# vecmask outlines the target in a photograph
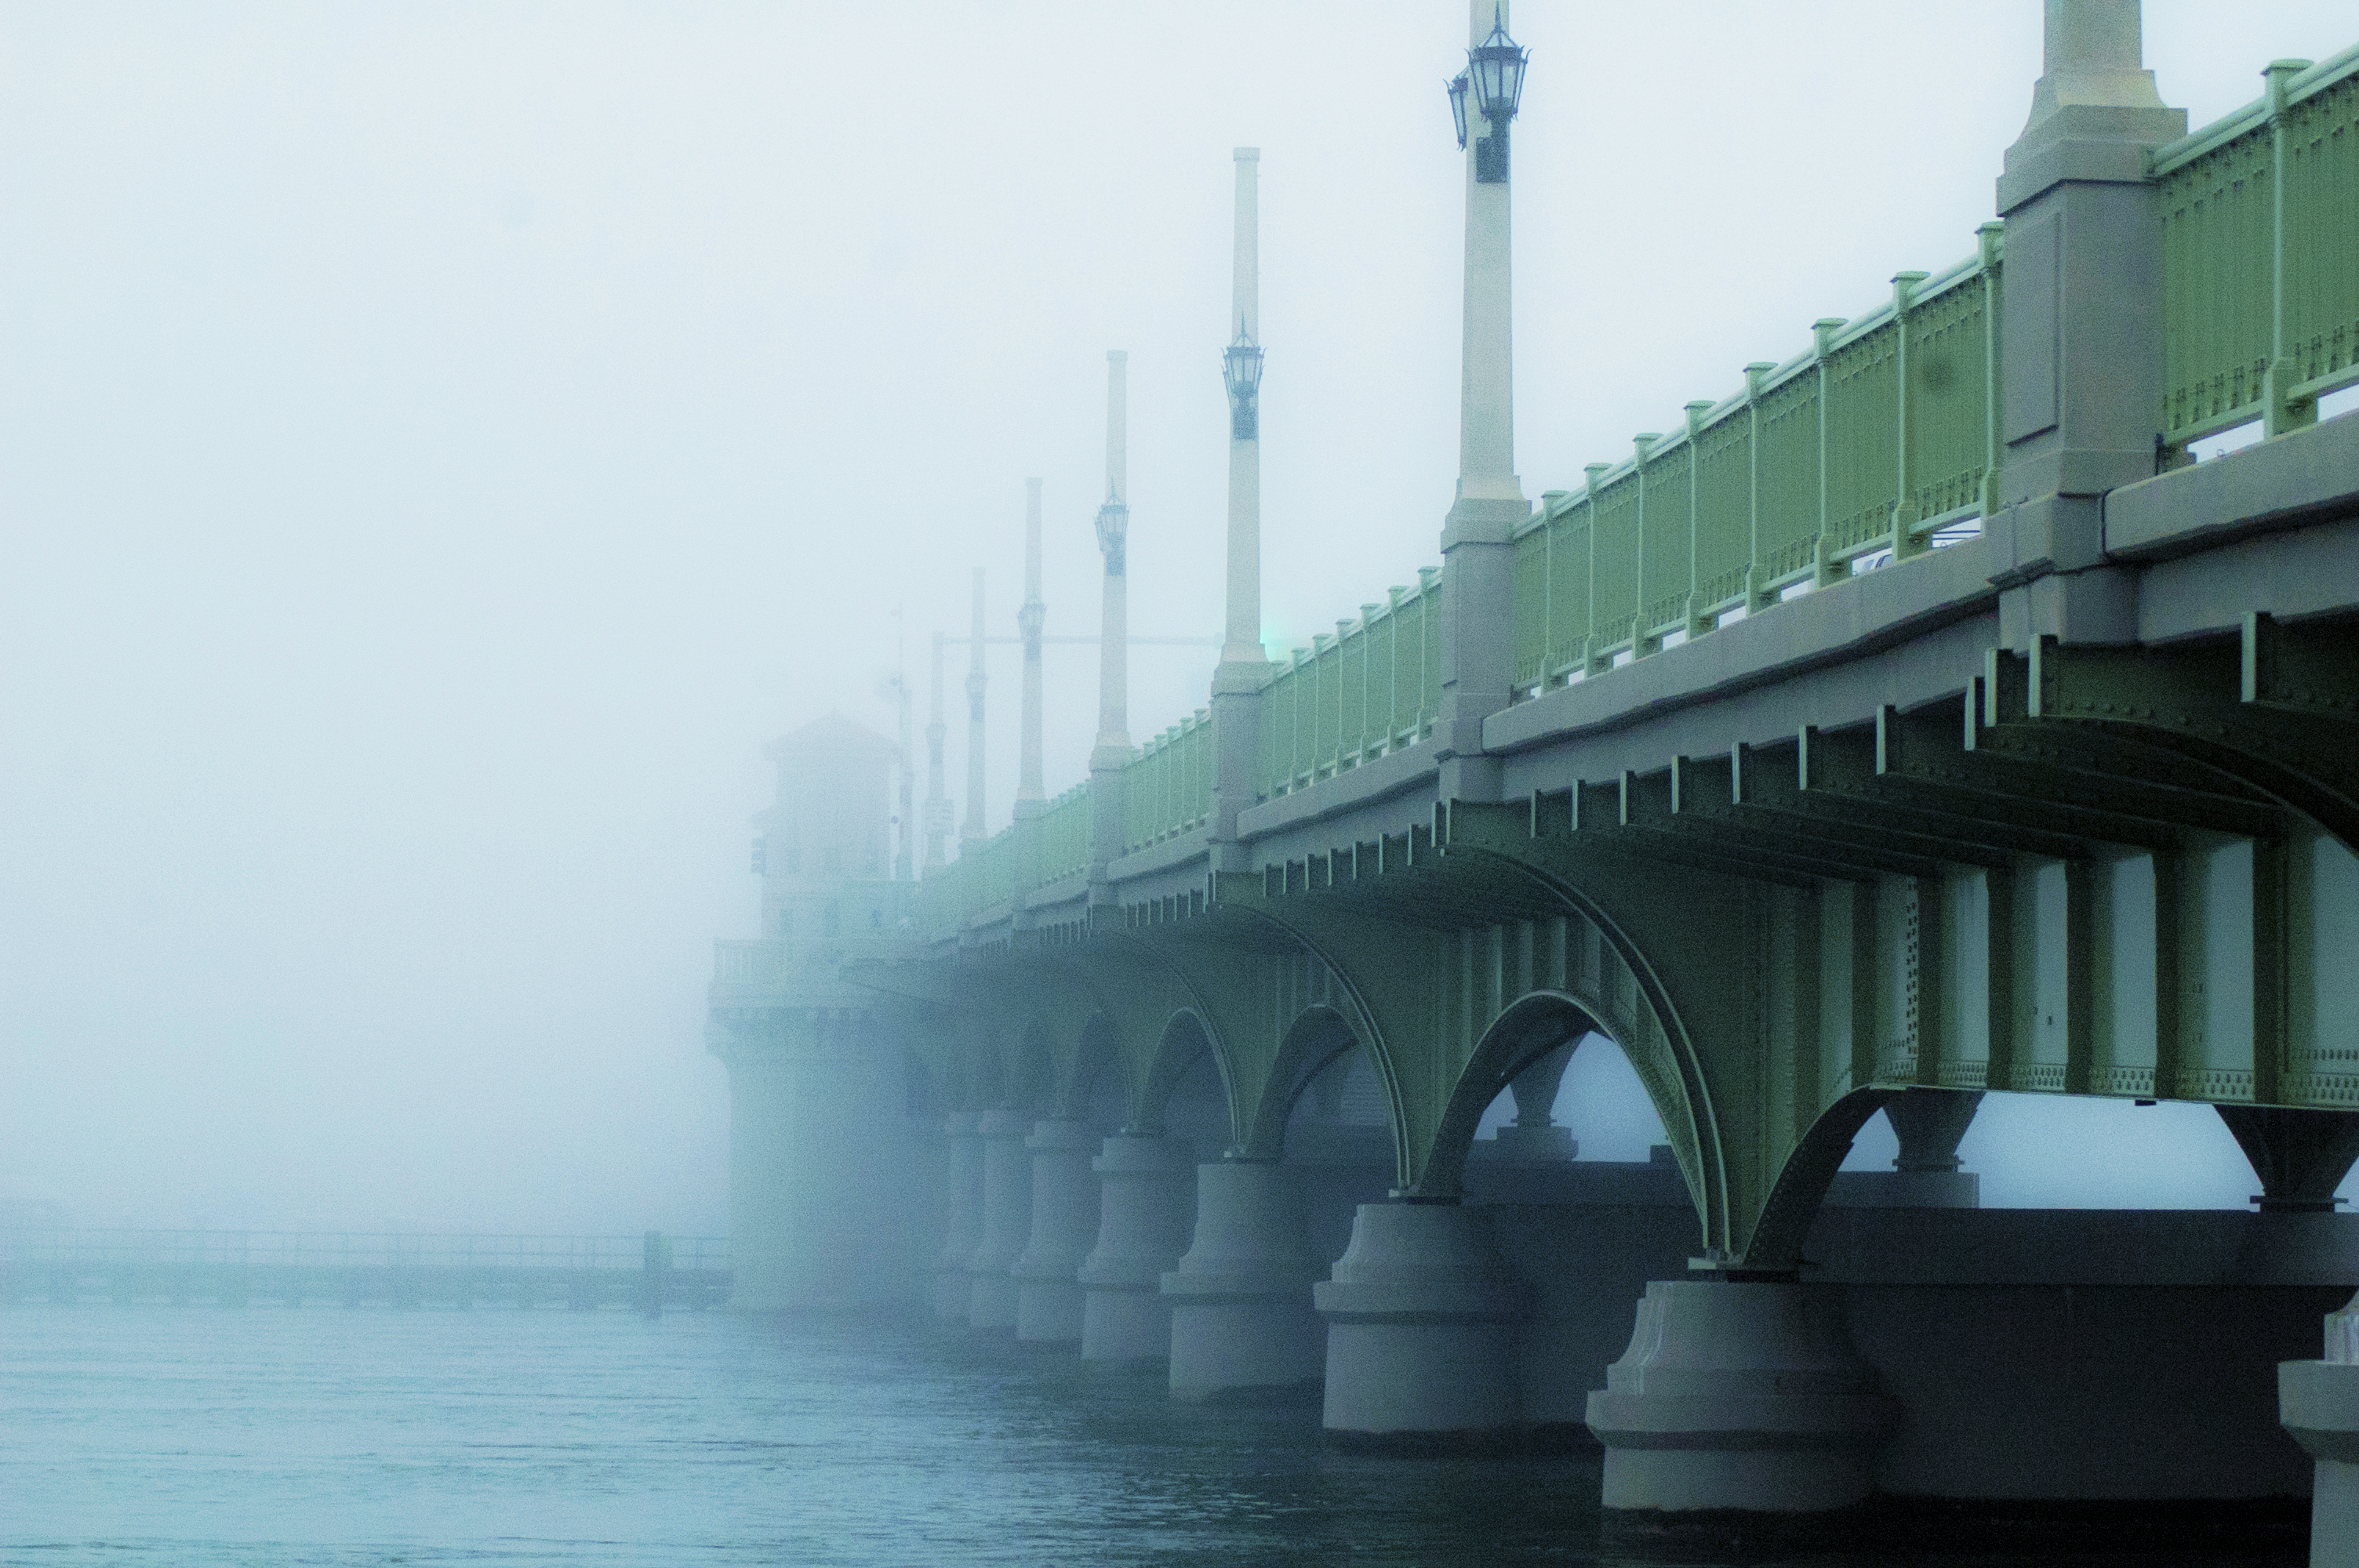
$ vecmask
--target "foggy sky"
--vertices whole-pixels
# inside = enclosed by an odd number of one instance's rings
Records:
[[[1231,148],[1261,146],[1266,608],[1276,653],[1430,565],[1454,473],[1462,174],[1440,86],[1463,57],[1456,0],[1351,5],[458,4],[0,4],[0,1197],[57,1199],[83,1223],[718,1230],[723,1223],[725,1082],[700,1034],[711,939],[752,931],[747,819],[768,792],[760,743],[833,706],[886,731],[898,604],[913,676],[933,629],[962,629],[970,568],[990,568],[992,631],[1013,631],[1025,476],[1047,480],[1049,633],[1093,633],[1104,349],[1129,350],[1132,629],[1145,634],[1219,630]],[[2038,0],[1897,10],[1885,4],[1526,4],[1513,24],[1534,57],[1516,139],[1519,470],[1535,497],[1739,384],[1739,365],[1797,351],[1813,318],[1868,311],[1899,272],[1966,256],[2038,70]],[[2202,124],[2254,98],[2271,58],[2329,55],[2359,36],[2346,0],[2148,1],[2147,49],[2166,96]],[[2105,1107],[2104,1135],[2087,1169],[2162,1168],[2202,1201],[2240,1203],[2251,1182],[2209,1115]],[[1086,649],[1049,650],[1049,788],[1082,775],[1096,698]],[[1132,731],[1141,740],[1204,700],[1210,649],[1133,655]],[[992,826],[1012,794],[1016,665],[993,668]],[[2013,1123],[1987,1110],[1966,1152],[1994,1162],[2069,1107],[2032,1107]]]

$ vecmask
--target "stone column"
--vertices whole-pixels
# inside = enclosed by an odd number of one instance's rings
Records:
[[[1134,755],[1126,727],[1126,539],[1129,518],[1126,502],[1126,351],[1108,351],[1106,499],[1098,511],[1095,527],[1103,565],[1100,718],[1099,731],[1090,758],[1091,844],[1089,876],[1091,903],[1110,905],[1114,898],[1107,869],[1123,853],[1126,817],[1123,772]]]
[[[1793,1283],[1681,1280],[1647,1284],[1628,1349],[1606,1372],[1607,1388],[1588,1397],[1587,1424],[1605,1450],[1603,1502],[1611,1510],[1644,1511],[1652,1516],[1735,1510],[1787,1515],[1833,1511],[1862,1502],[1873,1492],[1876,1451],[1898,1413],[1896,1403],[1879,1391],[1873,1369],[1852,1349],[1833,1290]]]
[[[947,1117],[948,1222],[945,1244],[935,1263],[934,1308],[936,1316],[949,1322],[965,1323],[973,1293],[966,1269],[982,1237],[984,1190],[984,1144],[980,1130],[981,1113],[962,1110]]]
[[[1323,1270],[1307,1243],[1300,1189],[1292,1171],[1273,1162],[1234,1161],[1200,1165],[1193,1242],[1176,1268],[1163,1276],[1160,1289],[1171,1310],[1169,1386],[1174,1398],[1197,1402],[1277,1396],[1316,1389],[1324,1374],[1324,1330],[1312,1301],[1312,1287]]]
[[[1492,1440],[1521,1424],[1517,1325],[1527,1314],[1527,1290],[1505,1260],[1484,1217],[1456,1203],[1392,1202],[1359,1206],[1349,1248],[1315,1291],[1316,1305],[1327,1322],[1323,1424],[1332,1437],[1364,1443]]]
[[[968,1315],[972,1328],[1011,1331],[1016,1324],[1017,1283],[1010,1272],[1029,1238],[1031,1207],[1031,1153],[1025,1144],[1034,1120],[1023,1112],[1003,1108],[984,1113],[978,1128],[984,1146],[982,1235],[966,1267],[972,1288]]]
[[[1081,1351],[1084,1361],[1122,1364],[1168,1360],[1170,1354],[1171,1307],[1159,1290],[1165,1274],[1177,1267],[1189,1246],[1193,1221],[1195,1162],[1192,1144],[1180,1139],[1125,1135],[1107,1138],[1092,1168],[1102,1179],[1100,1222],[1095,1244],[1077,1273],[1085,1293]]]
[[[1488,135],[1469,134],[1466,156],[1460,480],[1441,535],[1440,710],[1434,735],[1441,798],[1495,802],[1501,788],[1500,761],[1484,752],[1482,720],[1509,705],[1513,673],[1513,532],[1533,511],[1515,471],[1512,375],[1511,189],[1506,161],[1492,143],[1506,135],[1504,122]],[[1471,0],[1470,49],[1508,22],[1505,0]]]
[[[2006,225],[2000,315],[2004,448],[1991,531],[2003,548],[2001,639],[2020,653],[2042,632],[2073,642],[2134,640],[2135,591],[2127,579],[2103,565],[2101,501],[2106,492],[2156,473],[2162,397],[2161,215],[2148,168],[2149,152],[2186,133],[2186,113],[2165,106],[2141,59],[2140,0],[2046,0],[2044,66],[2025,130],[2006,153],[1996,201]]]
[[[2278,1367],[2279,1409],[2282,1424],[2314,1461],[2310,1568],[2346,1568],[2359,1562],[2359,1297],[2325,1319],[2324,1358],[2319,1361],[2286,1361]]]
[[[1017,1287],[1015,1329],[1020,1342],[1079,1343],[1083,1332],[1083,1287],[1077,1277],[1100,1228],[1100,1181],[1092,1168],[1092,1157],[1100,1141],[1075,1119],[1046,1119],[1038,1122],[1027,1144],[1032,1157],[1031,1218],[1028,1244],[1010,1271]]]

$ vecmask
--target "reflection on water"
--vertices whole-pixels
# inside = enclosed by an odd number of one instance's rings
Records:
[[[1206,1410],[1171,1405],[1156,1381],[1089,1373],[1069,1356],[1037,1355],[921,1328],[810,1317],[766,1324],[709,1314],[643,1320],[606,1313],[18,1305],[0,1313],[0,1560],[11,1563],[464,1564],[1408,1564],[1598,1563],[1595,1457],[1413,1459],[1336,1454],[1320,1443],[1316,1409]],[[1875,1558],[1811,1554],[1821,1568],[1862,1568]],[[1973,1561],[1976,1564],[2056,1563],[2054,1555]]]

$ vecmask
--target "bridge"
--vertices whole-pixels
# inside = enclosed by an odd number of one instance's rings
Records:
[[[1605,1447],[1604,1503],[1634,1530],[1733,1509],[1805,1516],[1888,1494],[2051,1500],[2267,1498],[2312,1488],[2319,1563],[2359,1559],[2359,1315],[2321,1315],[2359,1285],[2359,1241],[2332,1200],[2359,1142],[2359,419],[2328,417],[2359,383],[2359,54],[2268,64],[2255,103],[2192,132],[2142,67],[2136,0],[2047,0],[2045,67],[1985,222],[1953,265],[1896,274],[1891,293],[1533,502],[1514,468],[1508,141],[1525,66],[1502,6],[1476,0],[1455,106],[1468,161],[1462,464],[1433,568],[1352,595],[1357,615],[1276,660],[1260,646],[1256,153],[1238,157],[1226,637],[1205,708],[1134,746],[1126,716],[1123,362],[1111,362],[1100,731],[1086,784],[1051,800],[1040,791],[1038,586],[1027,595],[1024,775],[1009,828],[985,838],[973,778],[967,831],[949,860],[938,704],[921,877],[766,875],[763,939],[721,945],[711,1039],[733,1073],[733,1227],[744,1306],[892,1295],[928,1272],[940,1315],[1110,1361],[1166,1366],[1175,1396],[1212,1400],[1316,1387],[1339,1441],[1420,1443],[1582,1430]],[[2211,1103],[2254,1163],[2252,1215],[2019,1216],[1975,1209],[1955,1152],[1982,1094],[1993,1091]],[[891,749],[830,723],[783,741],[768,836],[877,835]],[[1652,1164],[1570,1161],[1549,1109],[1570,1051],[1603,1036],[1628,1056],[1667,1132]],[[1902,1152],[1883,1190],[1834,1181],[1856,1132],[1881,1110]]]

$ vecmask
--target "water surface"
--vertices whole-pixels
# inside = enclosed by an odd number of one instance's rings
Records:
[[[1209,1410],[1172,1405],[1157,1381],[1091,1373],[1075,1361],[903,1323],[679,1314],[653,1323],[618,1312],[131,1306],[20,1304],[0,1311],[0,1560],[11,1564],[1312,1564],[1598,1563],[1597,1456],[1440,1459],[1338,1454],[1321,1443],[1315,1409]],[[1995,1568],[2067,1562],[2054,1552],[1940,1561]],[[1864,1568],[1891,1556],[1810,1554],[1815,1568]],[[2164,1562],[2150,1552],[2072,1563]]]

